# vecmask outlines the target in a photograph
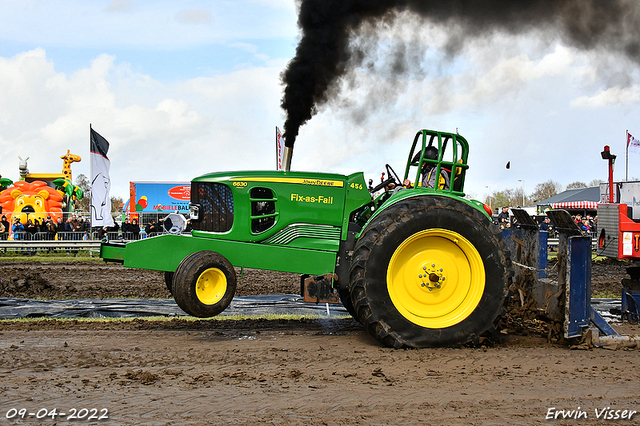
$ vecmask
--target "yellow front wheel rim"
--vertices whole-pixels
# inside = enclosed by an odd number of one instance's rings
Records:
[[[456,232],[443,229],[432,229],[419,232],[406,239],[395,251],[391,258],[387,273],[387,287],[391,300],[398,311],[408,320],[420,326],[435,329],[453,326],[464,320],[475,310],[481,299],[485,288],[485,273],[483,261],[477,249],[465,238]]]
[[[213,305],[219,302],[223,297],[227,289],[227,279],[225,274],[218,268],[209,268],[202,272],[198,278],[196,284],[196,296],[200,302],[206,305]]]

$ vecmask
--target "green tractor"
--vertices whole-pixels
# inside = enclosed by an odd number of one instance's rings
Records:
[[[192,180],[190,213],[193,229],[190,234],[168,234],[131,242],[102,242],[100,255],[104,260],[121,262],[126,267],[165,271],[165,281],[180,308],[195,317],[212,317],[224,311],[234,296],[237,279],[234,266],[303,274],[301,290],[315,301],[340,300],[349,312],[380,342],[393,348],[455,345],[478,341],[480,336],[493,331],[504,310],[512,275],[510,254],[499,230],[492,222],[489,208],[478,201],[463,198],[464,180],[467,169],[468,143],[461,135],[421,129],[414,138],[402,180],[388,164],[388,178],[375,187],[366,183],[362,172],[349,175],[284,171],[251,171],[211,173]]]

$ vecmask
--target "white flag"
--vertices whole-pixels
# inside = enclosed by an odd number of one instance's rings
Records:
[[[284,150],[285,143],[282,135],[278,127],[276,127],[276,143],[277,165],[277,170],[282,170],[282,164],[283,160]]]
[[[111,213],[110,189],[111,185],[109,174],[110,166],[110,162],[107,156],[109,145],[108,141],[92,129],[90,128],[91,175],[91,218],[92,226],[108,227],[115,225]]]
[[[629,152],[640,154],[640,140],[634,138],[631,134],[627,132],[627,147]]]

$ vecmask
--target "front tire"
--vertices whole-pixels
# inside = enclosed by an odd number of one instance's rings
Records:
[[[384,344],[393,347],[428,347],[463,344],[478,341],[483,334],[493,331],[504,310],[512,275],[510,255],[500,232],[480,211],[457,199],[435,195],[403,200],[387,208],[366,227],[356,245],[350,273],[351,294],[359,320],[374,337]]]
[[[212,317],[224,311],[230,303],[235,293],[237,280],[234,268],[225,257],[217,253],[209,251],[195,252],[185,258],[178,267],[173,278],[173,295],[179,307],[190,315],[202,318]]]

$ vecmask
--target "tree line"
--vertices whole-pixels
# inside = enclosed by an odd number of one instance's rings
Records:
[[[597,186],[605,181],[594,179],[589,184],[579,181],[568,184],[565,189],[559,182],[552,180],[537,184],[534,190],[531,194],[524,193],[522,187],[511,189],[511,188],[499,191],[495,191],[484,199],[484,203],[491,206],[494,210],[498,208],[506,206],[511,207],[524,206],[528,206],[536,204],[541,201],[556,195],[566,190],[573,189],[577,189]]]

